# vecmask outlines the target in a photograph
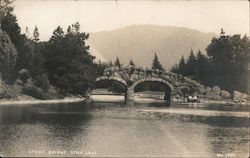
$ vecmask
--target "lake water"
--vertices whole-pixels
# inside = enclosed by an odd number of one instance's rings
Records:
[[[48,105],[0,106],[0,156],[33,156],[31,157],[51,156],[94,157],[102,156],[111,157],[127,157],[138,156],[143,157],[150,156],[154,157],[158,156],[171,157],[249,157],[249,106],[227,105],[173,105],[169,107],[161,107],[161,103],[135,103],[126,104],[122,102],[118,103],[103,103],[99,102],[87,106],[82,103],[72,104]]]

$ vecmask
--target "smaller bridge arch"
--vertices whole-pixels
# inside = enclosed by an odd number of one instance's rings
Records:
[[[124,94],[125,100],[127,96],[127,93],[128,89],[127,82],[125,80],[120,77],[114,76],[103,76],[96,78],[96,82],[95,80],[96,83],[100,81],[116,81],[123,85],[125,89]]]
[[[131,87],[130,88],[134,89],[138,84],[149,81],[154,82],[159,82],[163,83],[168,86],[171,90],[172,92],[174,89],[174,88],[169,82],[162,78],[154,77],[148,77],[140,79],[136,81],[135,81]]]
[[[171,102],[172,100],[173,95],[172,94],[174,90],[174,86],[172,86],[169,82],[162,78],[154,77],[145,77],[147,78],[143,78],[138,80],[134,82],[132,86],[129,87],[128,92],[129,94],[130,92],[130,96],[133,96],[134,95],[135,87],[140,84],[144,82],[159,82],[165,84],[170,90],[171,91],[167,92],[167,90],[165,90],[165,99],[167,102]],[[166,98],[167,95],[169,95],[169,99],[168,97]],[[170,93],[168,94],[166,93]]]
[[[121,83],[127,88],[128,87],[126,81],[123,79],[119,77],[115,76],[109,76],[111,77],[106,76],[102,76],[97,78],[96,77],[96,82],[104,80],[112,80],[110,81],[114,80],[112,81],[117,81]]]

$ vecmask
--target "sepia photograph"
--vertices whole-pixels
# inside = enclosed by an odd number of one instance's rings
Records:
[[[183,158],[197,157],[202,158],[250,158],[250,0],[244,0],[0,0],[0,158],[11,157],[160,157]]]

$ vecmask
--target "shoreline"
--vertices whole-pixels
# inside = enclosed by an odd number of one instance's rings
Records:
[[[62,99],[42,100],[37,100],[39,99],[31,100],[10,100],[12,99],[8,100],[1,100],[0,98],[0,106],[9,105],[27,105],[44,104],[53,104],[68,103],[72,103],[83,102],[87,99],[85,98],[74,98],[76,97],[72,98],[69,97]]]
[[[249,101],[243,102],[238,102],[230,100],[217,100],[219,101],[213,100],[205,100],[200,103],[211,104],[235,104],[245,106],[250,106],[250,102]]]
[[[82,97],[83,98],[75,97],[67,97],[63,99],[60,99],[42,100],[31,98],[33,99],[29,98],[19,100],[11,99],[0,99],[0,106],[9,105],[28,105],[45,104],[53,104],[68,103],[72,103],[83,102],[87,100],[86,98]],[[250,102],[237,102],[226,100],[217,100],[219,101],[213,100],[203,100],[203,101],[195,103],[191,103],[179,101],[173,101],[173,103],[183,104],[183,105],[202,104],[224,104],[228,105],[232,104],[235,105],[235,104],[245,106],[250,106]],[[150,102],[154,103],[154,102],[158,103],[163,101],[162,100],[158,100],[141,98],[135,98],[135,102],[147,103]],[[99,102],[101,101],[97,99],[98,100],[94,100],[97,98],[91,98],[92,101],[96,102],[100,101]],[[100,100],[102,101],[104,102],[108,100]],[[112,100],[115,102],[117,100]],[[118,100],[119,100],[120,98]]]

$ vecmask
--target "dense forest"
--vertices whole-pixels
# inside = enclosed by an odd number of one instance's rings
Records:
[[[71,25],[64,31],[61,26],[56,27],[49,40],[45,42],[41,42],[39,38],[39,29],[36,25],[34,30],[30,33],[28,28],[22,33],[16,17],[13,13],[13,9],[10,5],[10,0],[2,0],[0,4],[0,80],[7,85],[14,85],[14,87],[18,87],[11,92],[5,88],[1,87],[3,92],[0,92],[0,98],[10,98],[15,97],[14,91],[19,91],[24,94],[32,96],[39,99],[61,98],[70,95],[84,95],[87,90],[95,86],[94,80],[98,75],[102,75],[103,71],[106,67],[113,66],[120,68],[124,67],[118,57],[113,61],[105,63],[100,61],[96,63],[94,61],[95,57],[90,54],[89,47],[86,43],[90,34],[80,32],[80,24],[77,22]],[[203,55],[200,51],[195,54],[191,49],[189,58],[186,61],[183,56],[178,63],[172,69],[172,71],[189,77],[205,85],[210,86],[217,85],[222,88],[231,91],[238,90],[243,92],[247,92],[247,69],[248,55],[250,51],[250,41],[246,34],[243,38],[239,35],[228,36],[223,33],[219,38],[213,38],[206,50],[208,55]],[[160,62],[156,53],[152,61],[152,69],[165,70]],[[131,59],[127,65],[135,66],[136,64]],[[113,84],[114,90],[118,87],[115,82]]]
[[[12,12],[13,8],[9,6],[11,2],[7,0],[1,2],[1,27],[0,66],[1,80],[10,85],[14,85],[16,84],[22,87],[22,93],[41,99],[46,99],[66,96],[70,94],[76,95],[77,94],[83,94],[88,88],[92,86],[97,74],[97,65],[93,61],[95,57],[90,55],[89,48],[84,42],[89,38],[88,34],[80,32],[80,26],[78,22],[68,27],[65,33],[59,25],[54,31],[48,42],[39,42],[39,29],[36,25],[31,36],[27,27],[24,34],[21,33],[21,29],[17,22],[17,18]],[[12,97],[13,94],[8,94],[4,93],[2,97]]]

